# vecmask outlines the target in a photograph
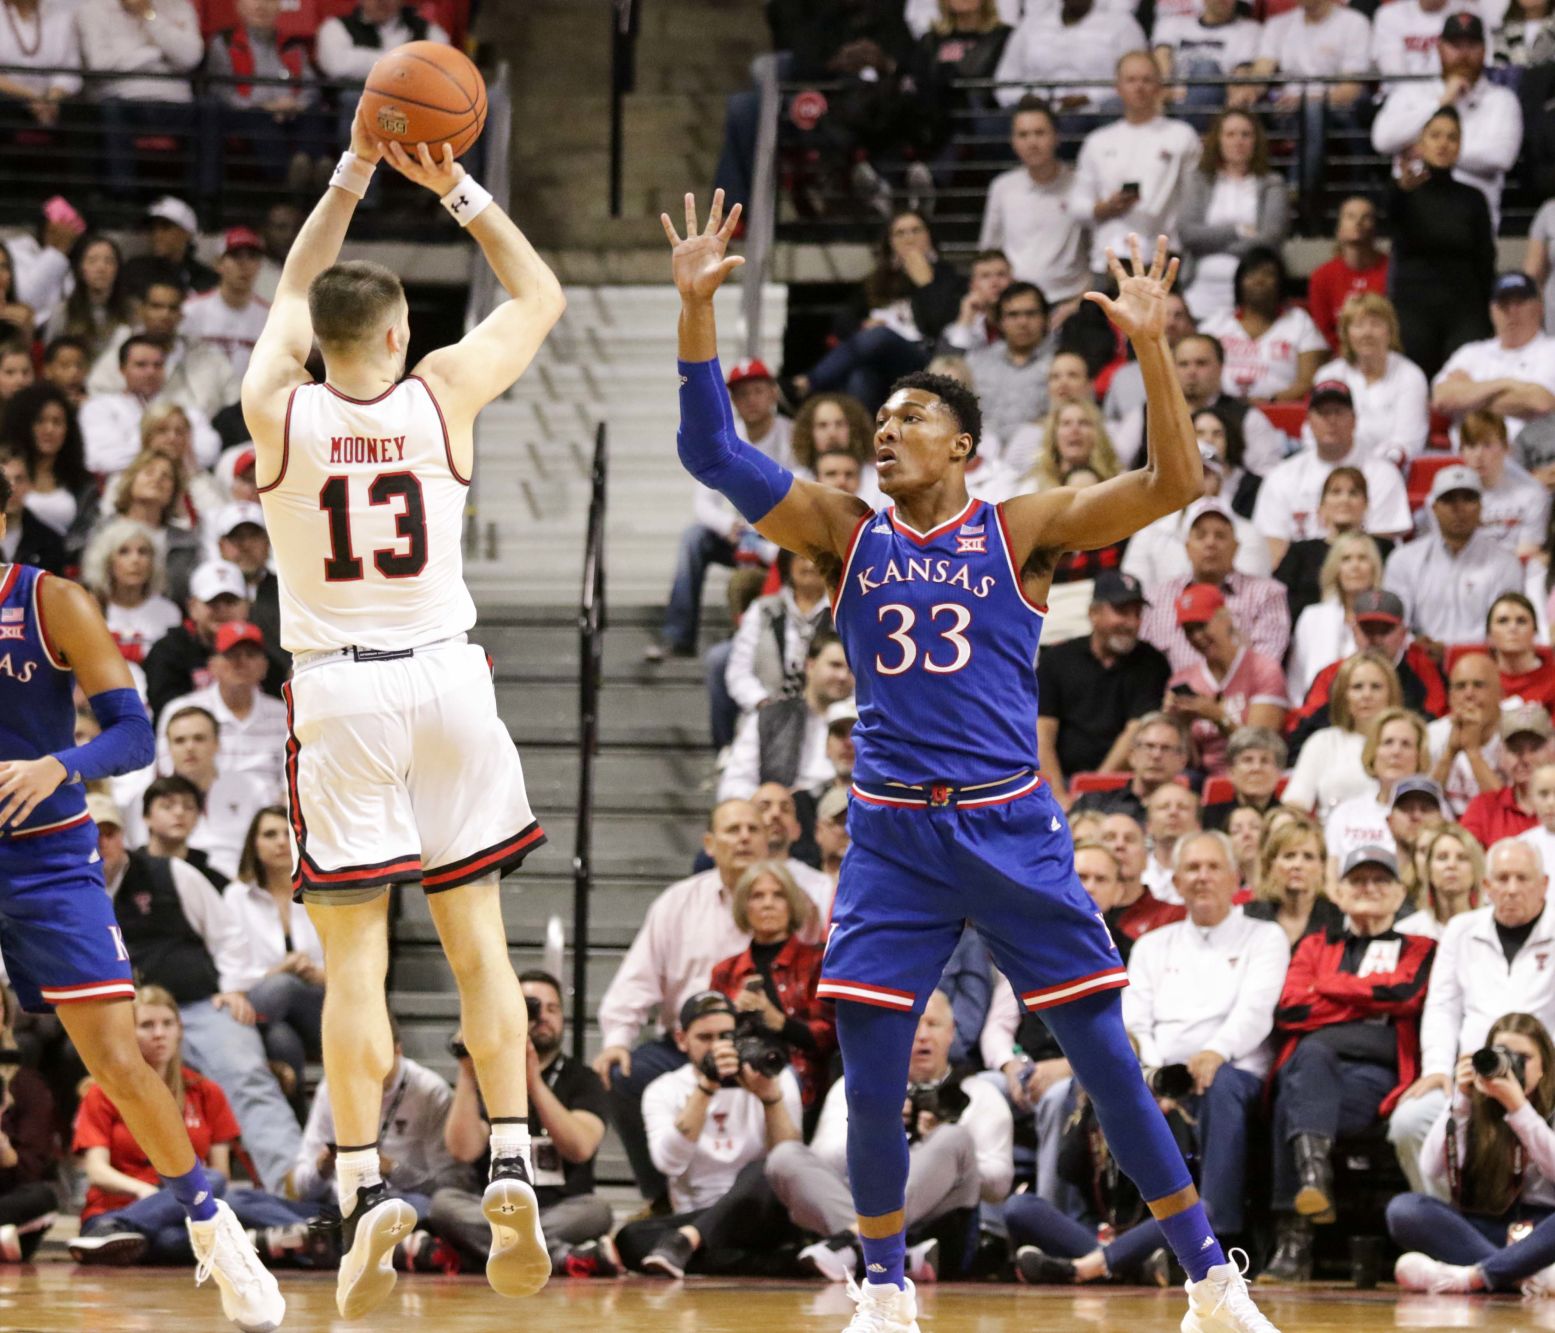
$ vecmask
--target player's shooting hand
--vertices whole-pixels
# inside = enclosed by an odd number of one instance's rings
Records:
[[[725,219],[723,212],[723,190],[717,190],[714,194],[705,229],[698,232],[695,195],[688,193],[685,197],[685,215],[686,237],[681,239],[667,213],[661,215],[661,224],[672,247],[672,276],[683,300],[709,301],[733,270],[745,262],[741,256],[725,256],[743,208],[737,203]]]
[[[55,792],[68,776],[61,762],[51,755],[39,759],[0,762],[0,828],[20,826],[39,804]]]
[[[1168,238],[1164,235],[1158,236],[1154,256],[1148,268],[1144,262],[1138,236],[1129,233],[1130,268],[1126,270],[1110,247],[1106,250],[1109,267],[1120,291],[1116,299],[1094,291],[1085,294],[1085,299],[1101,307],[1115,327],[1133,341],[1164,339],[1167,317],[1166,298],[1177,276],[1179,260],[1168,255]]]
[[[383,159],[384,154],[382,141],[374,135],[362,104],[359,102],[353,121],[351,130],[350,151],[357,157],[374,165]]]
[[[466,176],[465,169],[456,162],[451,145],[445,142],[442,146],[441,161],[435,158],[430,148],[424,143],[417,143],[414,156],[401,144],[395,141],[388,141],[384,146],[385,155],[392,166],[409,180],[430,190],[440,198],[452,191]]]

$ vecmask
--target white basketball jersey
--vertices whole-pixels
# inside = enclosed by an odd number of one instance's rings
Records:
[[[282,645],[292,653],[354,646],[378,650],[414,648],[469,631],[476,621],[475,605],[463,581],[461,539],[468,480],[456,472],[442,412],[424,381],[412,375],[372,401],[351,399],[327,385],[304,385],[294,389],[287,407],[280,477],[260,493],[278,574]]]

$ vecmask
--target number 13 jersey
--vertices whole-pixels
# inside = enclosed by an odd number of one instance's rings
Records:
[[[1036,657],[1045,610],[1026,600],[1013,564],[1001,508],[974,499],[960,514],[926,533],[916,532],[890,508],[864,517],[855,531],[834,600],[834,621],[856,680],[855,781],[968,786],[1003,779],[1038,765]]]
[[[467,632],[476,622],[476,609],[463,580],[461,538],[468,480],[457,472],[442,411],[424,380],[412,375],[371,401],[349,398],[328,385],[306,384],[292,390],[285,417],[283,457],[279,476],[260,491],[278,574],[282,645],[292,653],[355,647],[388,651],[415,648]]]

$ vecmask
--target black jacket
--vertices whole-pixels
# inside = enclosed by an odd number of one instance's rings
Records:
[[[20,539],[14,557],[14,563],[34,566],[54,575],[64,575],[67,559],[65,544],[59,534],[29,511],[24,509],[19,523]]]

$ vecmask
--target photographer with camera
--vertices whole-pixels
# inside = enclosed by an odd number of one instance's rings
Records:
[[[528,1089],[529,1129],[540,1225],[555,1271],[578,1277],[617,1275],[620,1267],[608,1236],[613,1222],[610,1206],[595,1193],[594,1162],[608,1122],[608,1098],[599,1076],[586,1064],[576,1062],[562,1052],[565,1030],[564,993],[557,978],[536,968],[518,976],[528,1013],[528,1051],[525,1066]],[[479,1182],[485,1182],[489,1167],[490,1129],[470,1054],[456,1036],[449,1045],[459,1064],[453,1098],[443,1130],[443,1143],[455,1161],[474,1164]],[[477,1268],[486,1264],[491,1242],[491,1228],[484,1211],[480,1192],[448,1186],[432,1195],[429,1229],[455,1249],[465,1263]]]
[[[1013,1123],[1008,1103],[999,1089],[975,1075],[960,1076],[950,1065],[949,1052],[955,1032],[952,1004],[944,992],[936,989],[926,1002],[913,1042],[903,1114],[908,1135],[910,1160],[904,1212],[908,1238],[906,1273],[914,1282],[935,1281],[939,1273],[942,1234],[947,1263],[956,1268],[978,1202],[998,1203],[1009,1193],[1013,1177]],[[792,1141],[775,1147],[766,1164],[767,1179],[796,1226],[826,1238],[800,1251],[801,1265],[830,1281],[843,1282],[853,1275],[863,1255],[847,1173],[848,1104],[840,1081],[829,1092],[811,1146]]]
[[[831,1004],[817,1001],[816,992],[823,952],[819,946],[805,943],[798,936],[815,915],[815,909],[781,861],[763,860],[751,865],[735,884],[731,911],[737,928],[751,935],[751,944],[741,953],[717,963],[711,975],[711,989],[727,995],[736,1010],[736,1033],[770,1045],[774,1071],[789,1063],[799,1084],[803,1106],[808,1114],[824,1089],[828,1058],[837,1045]]]
[[[1555,1296],[1555,1072],[1555,1045],[1541,1021],[1526,1013],[1508,1013],[1494,1023],[1482,1048],[1457,1060],[1452,1099],[1432,1127],[1420,1154],[1421,1173],[1429,1183],[1447,1191],[1451,1203],[1417,1192],[1394,1197],[1387,1209],[1390,1237],[1405,1251],[1395,1266],[1395,1279],[1404,1289],[1434,1292],[1517,1291],[1535,1299]]]
[[[692,996],[682,1005],[675,1040],[689,1063],[658,1077],[643,1094],[642,1110],[652,1161],[668,1182],[673,1215],[628,1223],[615,1238],[622,1262],[630,1269],[676,1279],[693,1270],[702,1273],[776,1275],[785,1261],[778,1248],[788,1227],[783,1211],[764,1185],[762,1159],[781,1144],[800,1141],[801,1102],[798,1083],[790,1069],[773,1066],[771,1043],[754,1034],[738,1035],[735,1007],[723,993],[708,989]]]

